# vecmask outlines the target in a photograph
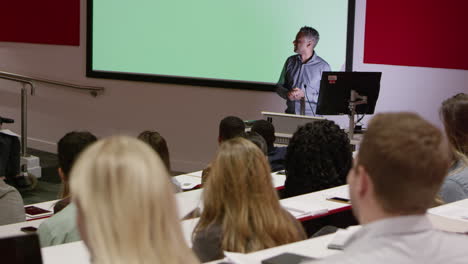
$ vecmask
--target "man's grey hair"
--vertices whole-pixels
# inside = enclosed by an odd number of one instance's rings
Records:
[[[313,47],[314,49],[318,42],[320,37],[318,32],[317,30],[313,28],[308,26],[305,26],[301,28],[299,32],[302,33],[307,38],[313,41],[314,43]]]

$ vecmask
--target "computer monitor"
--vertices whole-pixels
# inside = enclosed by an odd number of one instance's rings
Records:
[[[29,264],[42,264],[42,258],[41,253],[40,246],[37,234],[25,234],[23,235],[0,238],[0,243],[1,257],[2,263]]]
[[[358,114],[373,114],[374,112],[380,89],[381,72],[323,72],[321,81],[316,113],[320,115],[332,115],[351,114],[349,106],[351,99],[351,90],[354,90],[361,97],[366,97],[366,103],[356,104],[355,113]]]

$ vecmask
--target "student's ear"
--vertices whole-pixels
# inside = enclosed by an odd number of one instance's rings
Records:
[[[218,145],[221,144],[222,140],[222,139],[219,135],[218,137]]]
[[[370,184],[371,184],[370,180],[369,175],[364,167],[360,165],[359,164],[356,170],[356,182],[357,192],[360,197],[364,197],[365,196],[369,193],[370,189]]]
[[[65,180],[65,176],[63,171],[61,167],[58,168],[58,173],[62,182],[66,181]]]

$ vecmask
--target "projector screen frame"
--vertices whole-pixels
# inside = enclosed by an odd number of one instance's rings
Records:
[[[150,82],[161,83],[176,84],[222,88],[261,91],[275,91],[275,84],[260,83],[241,81],[234,81],[204,78],[184,77],[179,77],[137,73],[130,73],[93,70],[92,65],[93,51],[92,47],[93,41],[93,0],[87,0],[86,27],[86,77],[108,79]],[[345,66],[345,71],[352,71],[353,65],[354,35],[355,10],[356,0],[348,0],[347,21],[346,51]]]

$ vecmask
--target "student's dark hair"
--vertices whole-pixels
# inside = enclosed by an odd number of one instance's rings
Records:
[[[222,119],[219,125],[219,139],[222,141],[228,140],[236,137],[243,136],[244,136],[245,126],[244,122],[238,117],[233,116],[229,116]]]
[[[259,134],[253,131],[251,131],[245,133],[245,138],[252,142],[253,143],[266,155],[268,154],[267,144],[264,138]]]
[[[59,140],[57,149],[59,166],[65,175],[65,177],[68,177],[72,167],[79,155],[87,146],[97,141],[97,137],[91,133],[86,131],[78,132],[79,131],[74,131],[68,133]]]
[[[168,171],[170,171],[170,157],[168,148],[166,140],[157,132],[155,131],[151,131],[147,130],[139,134],[138,139],[139,139],[146,143],[150,145],[154,151],[158,154],[165,165]]]
[[[265,120],[258,120],[256,121],[255,121],[251,129],[251,131],[255,132],[261,135],[265,140],[267,144],[268,148],[269,148],[273,147],[275,139],[276,139],[275,134],[275,129],[272,123]]]
[[[345,184],[347,174],[352,165],[352,153],[349,139],[344,131],[332,121],[326,120],[309,123],[300,127],[294,134],[288,145],[285,163],[286,174],[287,174],[284,191],[285,196],[289,197],[316,191]]]
[[[61,197],[64,198],[69,197],[70,192],[69,187],[69,176],[72,168],[75,162],[78,158],[80,153],[82,153],[88,146],[97,141],[97,137],[91,133],[86,131],[78,132],[79,131],[74,131],[68,133],[62,137],[59,141],[57,145],[58,159],[59,166],[64,174],[63,177],[64,177],[62,186]]]

